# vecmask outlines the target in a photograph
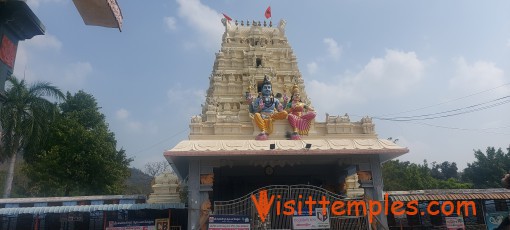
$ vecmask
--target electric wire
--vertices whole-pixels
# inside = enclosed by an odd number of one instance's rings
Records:
[[[138,151],[133,154],[134,155],[138,155],[140,153],[144,152],[153,148],[179,135],[188,130],[188,128],[186,128],[164,139],[152,145]]]
[[[510,100],[499,101],[508,98],[510,98],[510,96],[503,97],[486,102],[473,105],[461,108],[440,112],[428,114],[419,115],[403,117],[373,117],[371,118],[380,120],[399,121],[404,121],[425,120],[435,119],[454,116],[475,112],[480,111],[498,106],[506,104],[510,102]],[[478,107],[482,105],[486,106]],[[469,108],[471,110],[465,110]],[[456,111],[457,113],[451,113]],[[444,113],[446,115],[440,115]],[[438,114],[440,116],[434,116]],[[493,103],[495,104],[488,104]],[[458,112],[457,111],[462,111]]]
[[[406,113],[417,111],[433,107],[445,104],[467,98],[477,95],[494,90],[505,86],[510,85],[510,82],[509,82],[489,89],[473,93],[468,95],[453,99],[443,102],[431,105],[418,108],[404,111],[395,113],[392,113],[380,115],[381,117],[384,116],[388,116]]]
[[[509,126],[493,128],[478,129],[474,129],[462,128],[445,126],[430,124],[431,123],[417,122],[411,122],[411,123],[433,127],[445,129],[457,130],[466,131],[478,132],[490,134],[506,135],[510,135],[510,133],[494,132],[490,131],[486,131],[486,130],[497,129],[503,128],[510,127],[510,124]]]
[[[428,120],[449,117],[480,111],[498,106],[509,103],[510,99],[493,104],[482,107],[476,108],[476,107],[487,104],[499,101],[510,97],[510,96],[501,97],[493,100],[469,106],[461,108],[434,113],[425,114],[412,116],[392,117],[383,117],[386,116],[393,115],[412,112],[421,110],[445,104],[463,99],[487,92],[500,88],[504,86],[510,85],[510,83],[506,83],[492,88],[443,102],[431,105],[409,110],[395,113],[385,114],[378,116],[371,117],[374,119],[389,121],[394,121],[407,122],[419,120]],[[427,123],[419,122],[412,122],[418,124],[425,125],[433,127],[457,130],[472,131],[477,131],[496,134],[510,135],[505,133],[489,132],[483,131],[490,129],[498,129],[505,128],[510,126],[482,129],[469,129],[443,126],[435,125]],[[132,155],[136,155],[142,152],[144,152],[164,142],[165,142],[187,130],[185,129],[150,146],[136,152]],[[456,112],[457,111],[462,111],[457,113],[449,114],[446,113]],[[470,109],[472,110],[463,111],[466,109]],[[364,117],[357,115],[352,115],[355,116]],[[441,116],[433,116],[435,115],[439,115]],[[445,115],[440,115],[441,114],[447,114]]]

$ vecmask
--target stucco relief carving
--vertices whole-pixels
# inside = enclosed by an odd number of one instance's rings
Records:
[[[295,84],[299,85],[301,101],[308,106],[313,107],[310,99],[305,90],[305,85],[297,65],[296,57],[285,36],[286,21],[282,20],[273,27],[265,26],[261,23],[252,21],[238,21],[238,22],[222,20],[225,30],[223,36],[223,41],[220,51],[216,54],[216,58],[210,78],[210,86],[207,91],[205,102],[202,106],[202,114],[191,118],[192,127],[189,138],[207,139],[207,135],[215,135],[215,139],[220,135],[245,139],[251,139],[257,129],[250,117],[250,107],[246,104],[247,93],[256,99],[260,90],[264,75],[272,77],[274,96],[285,94],[285,88]],[[359,122],[352,122],[347,114],[343,116],[326,116],[326,122],[314,122],[310,131],[313,135],[375,134],[371,118],[365,117]],[[285,131],[280,125],[283,134],[277,137],[283,139]],[[258,69],[255,65],[260,65]]]
[[[202,116],[200,115],[194,115],[193,117],[192,115],[191,122],[192,123],[201,123],[202,121]]]

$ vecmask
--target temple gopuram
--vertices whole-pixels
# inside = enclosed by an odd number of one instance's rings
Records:
[[[385,139],[379,139],[375,131],[375,125],[369,116],[354,121],[347,115],[326,115],[325,121],[315,121],[316,113],[306,91],[304,79],[299,70],[297,59],[285,35],[286,23],[283,19],[276,26],[272,22],[248,21],[229,21],[222,19],[225,29],[220,50],[216,56],[201,114],[191,117],[189,140],[183,140],[164,154],[181,181],[186,179],[188,188],[188,229],[208,229],[215,218],[224,216],[241,217],[250,229],[317,229],[296,227],[297,215],[281,215],[274,204],[263,221],[256,208],[252,198],[260,198],[261,194],[275,195],[282,203],[287,200],[304,200],[311,196],[317,201],[323,197],[332,202],[336,200],[376,200],[384,202],[381,163],[407,153],[409,150]],[[329,222],[321,229],[367,229],[369,224],[364,216],[336,216],[330,213],[323,219]],[[386,216],[379,214],[371,224],[387,227]]]

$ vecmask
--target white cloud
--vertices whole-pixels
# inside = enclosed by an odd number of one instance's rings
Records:
[[[200,34],[201,44],[203,44],[206,48],[216,50],[219,48],[222,35],[224,31],[224,28],[221,22],[221,14],[207,6],[202,4],[199,0],[176,0],[179,5],[178,13],[181,18],[185,21],[195,30]]]
[[[141,122],[134,120],[130,117],[130,113],[127,109],[123,108],[120,108],[122,109],[118,109],[115,113],[115,116],[120,123],[126,133],[127,132],[133,134],[141,134],[149,132],[153,134],[157,132],[157,127],[152,125],[145,125]]]
[[[510,47],[510,39],[509,38],[506,45],[509,49]]]
[[[20,78],[25,78],[28,82],[41,81],[48,81],[62,89],[63,91],[72,90],[82,89],[87,79],[93,71],[93,68],[90,62],[82,61],[72,63],[64,62],[55,62],[55,60],[51,58],[47,58],[44,54],[48,54],[48,50],[60,50],[62,47],[62,43],[54,36],[50,34],[43,36],[37,36],[31,39],[19,43],[17,54],[17,59],[15,64],[14,75]],[[61,56],[57,54],[56,57]]]
[[[62,46],[62,44],[58,38],[48,33],[44,34],[46,35],[40,35],[36,36],[31,39],[26,41],[26,44],[29,46],[40,49],[51,49],[60,50]]]
[[[27,75],[27,65],[29,62],[29,58],[30,56],[26,47],[26,43],[20,42],[18,46],[15,63],[14,70],[14,75],[18,77],[23,77]]]
[[[450,89],[459,93],[460,94],[471,93],[483,90],[485,90],[500,86],[508,82],[508,80],[505,80],[505,75],[503,70],[497,67],[494,63],[483,61],[478,61],[474,63],[470,64],[462,57],[454,59],[456,67],[455,75],[450,79],[449,84]],[[503,94],[507,94],[509,90],[508,87],[499,89],[497,90]]]
[[[49,3],[63,3],[66,1],[64,0],[28,0],[26,1],[28,5],[32,8],[36,8],[39,7],[40,4]]]
[[[28,81],[32,81],[37,80],[36,73],[32,69],[33,67],[38,65],[40,63],[34,63],[30,61],[35,58],[34,57],[37,50],[40,50],[41,52],[54,51],[58,51],[62,48],[62,44],[58,38],[48,33],[44,35],[39,35],[27,40],[21,41],[18,46],[14,72],[14,76],[22,77]]]
[[[318,64],[316,62],[312,62],[307,64],[308,73],[311,75],[312,75],[316,73],[318,68]]]
[[[327,45],[328,49],[328,52],[330,56],[331,57],[335,59],[336,59],[340,58],[341,52],[342,49],[334,39],[330,38],[326,38],[322,41]]]
[[[374,58],[367,63],[357,74],[346,73],[339,76],[339,82],[324,82],[316,80],[312,80],[309,84],[308,93],[312,98],[335,98],[335,100],[318,100],[314,106],[318,108],[324,109],[324,111],[336,111],[341,106],[348,104],[362,103],[369,99],[375,98],[380,99],[391,97],[400,96],[410,91],[418,85],[424,73],[425,67],[425,62],[418,59],[417,55],[413,52],[405,52],[393,50],[387,50],[386,55],[382,58]]]
[[[176,20],[174,17],[165,17],[164,20],[164,22],[168,29],[172,30],[176,30],[177,29]]]
[[[142,123],[134,121],[128,121],[127,123],[127,127],[130,128],[128,129],[134,132],[139,132],[143,131],[143,127]]]
[[[129,113],[126,109],[122,108],[116,111],[116,117],[121,120],[124,120],[128,118],[129,114]]]

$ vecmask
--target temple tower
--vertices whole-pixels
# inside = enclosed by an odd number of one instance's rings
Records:
[[[253,139],[254,128],[245,97],[247,93],[255,95],[259,92],[265,75],[270,78],[274,94],[289,94],[292,86],[297,84],[301,92],[301,98],[304,103],[311,105],[306,93],[303,80],[297,64],[297,59],[285,35],[285,21],[283,20],[275,27],[266,23],[255,22],[227,22],[223,20],[225,28],[220,51],[216,55],[212,73],[209,78],[210,85],[207,91],[205,102],[202,106],[202,115],[193,116],[190,127],[190,140],[209,139]],[[277,129],[275,135],[279,138],[283,138],[283,129]]]
[[[223,19],[224,31],[221,48],[216,56],[201,114],[191,117],[189,140],[183,140],[171,149],[165,152],[165,156],[180,179],[188,178],[188,229],[206,229],[209,214],[241,214],[250,219],[252,228],[291,229],[292,223],[291,218],[272,215],[270,222],[260,223],[250,199],[241,198],[260,188],[270,188],[286,196],[304,191],[317,196],[327,195],[332,200],[360,194],[359,188],[363,189],[364,199],[383,200],[381,163],[407,153],[408,149],[387,140],[378,138],[371,117],[364,117],[357,121],[352,121],[348,114],[332,116],[326,113],[326,121],[316,121],[312,103],[307,95],[303,79],[297,64],[297,60],[285,34],[286,21],[282,20],[275,26],[271,22],[227,21]],[[331,217],[331,229],[343,229],[343,216]],[[385,217],[383,213],[376,218],[378,225],[387,226]],[[235,212],[240,204],[245,213]],[[258,138],[266,134],[268,138]],[[226,202],[236,199],[234,203]]]

